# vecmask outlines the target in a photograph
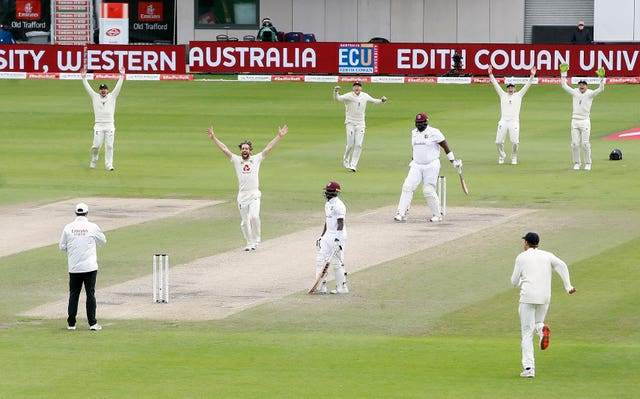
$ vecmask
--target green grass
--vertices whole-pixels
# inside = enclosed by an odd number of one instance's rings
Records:
[[[266,240],[314,225],[306,216],[322,211],[321,189],[329,179],[339,180],[350,213],[396,204],[410,157],[409,132],[416,112],[427,112],[433,125],[442,130],[456,155],[463,159],[471,195],[466,198],[456,186],[454,169],[445,164],[442,171],[450,177],[449,204],[453,206],[525,207],[538,210],[523,218],[353,274],[349,297],[308,297],[303,290],[282,300],[250,309],[223,320],[198,323],[101,320],[106,329],[95,335],[86,331],[66,332],[64,320],[42,320],[17,316],[23,311],[58,298],[67,290],[66,260],[54,245],[0,258],[0,354],[0,398],[79,397],[301,398],[327,395],[358,398],[469,398],[541,396],[548,398],[633,398],[637,389],[640,321],[637,290],[640,223],[639,143],[602,141],[600,137],[638,125],[638,85],[609,86],[594,102],[592,113],[594,171],[572,172],[569,139],[570,98],[557,86],[535,86],[525,96],[522,113],[520,166],[497,167],[494,139],[500,104],[491,86],[369,84],[364,90],[377,97],[387,95],[388,104],[368,107],[367,134],[358,174],[347,173],[340,164],[344,143],[343,106],[331,100],[332,83],[126,82],[118,102],[115,172],[87,169],[92,121],[89,101],[79,81],[0,81],[0,204],[43,203],[74,197],[99,196],[225,199],[226,203],[181,215],[108,232],[109,244],[100,251],[101,271],[97,289],[149,273],[148,255],[161,245],[177,264],[236,248],[243,244],[234,200],[238,184],[230,164],[203,132],[210,124],[231,149],[247,137],[260,151],[285,122],[291,130],[265,162],[261,172],[263,235]],[[537,352],[538,377],[529,381],[519,379],[520,356],[516,290],[507,281],[524,232],[542,227],[542,246],[567,260],[578,294],[566,296],[556,278],[548,321],[553,325],[553,344],[545,353]],[[606,161],[614,146],[623,150],[623,162]]]

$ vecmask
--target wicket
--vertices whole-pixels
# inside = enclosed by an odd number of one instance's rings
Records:
[[[153,255],[153,302],[168,303],[169,301],[169,255],[167,254],[157,253]]]
[[[444,216],[446,215],[446,184],[446,176],[438,176],[436,191],[438,196],[440,200],[441,215]]]

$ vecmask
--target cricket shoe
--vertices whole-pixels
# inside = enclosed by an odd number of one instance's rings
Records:
[[[520,373],[520,377],[525,378],[534,378],[535,376],[535,369],[530,367],[529,367],[525,369]]]
[[[102,329],[102,326],[99,324],[97,323],[95,324],[91,326],[90,326],[89,330],[92,331],[98,331]]]
[[[330,294],[348,294],[349,292],[349,290],[347,286],[345,285],[341,288],[343,289],[337,289],[337,288],[330,291]]]
[[[579,170],[580,168],[580,163],[575,163],[573,167],[573,170]]]
[[[443,221],[443,217],[439,215],[434,215],[428,220],[431,222],[439,222]]]
[[[405,215],[401,215],[399,212],[395,214],[394,220],[397,222],[404,222],[406,221],[406,217]]]
[[[89,167],[89,168],[94,169],[96,166],[96,162],[92,161],[91,160]]]
[[[499,157],[498,162],[499,165],[505,164],[504,163],[505,160],[504,157]]]
[[[312,292],[315,294],[327,294],[328,291],[327,290],[326,283],[321,285]]]
[[[540,340],[540,350],[544,350],[548,348],[550,343],[550,328],[548,325],[544,325],[542,329],[542,336]]]
[[[584,170],[589,171],[591,170],[591,164],[585,164],[584,169]]]
[[[76,326],[75,325],[71,326],[73,325],[68,325],[67,328],[67,330],[76,330]]]
[[[518,164],[517,157],[512,157],[511,159],[511,163],[512,165],[516,165]]]

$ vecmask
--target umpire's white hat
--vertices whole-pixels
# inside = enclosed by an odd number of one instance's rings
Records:
[[[89,208],[87,204],[83,203],[78,203],[75,208],[75,213],[78,214],[84,214],[88,213]]]

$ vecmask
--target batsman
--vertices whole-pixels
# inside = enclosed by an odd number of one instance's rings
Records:
[[[323,294],[327,293],[327,281],[328,267],[331,266],[335,276],[336,288],[330,291],[331,294],[345,294],[349,293],[346,278],[347,274],[344,265],[344,255],[347,233],[345,222],[346,212],[346,206],[338,196],[341,190],[339,182],[331,181],[324,188],[324,195],[326,199],[325,208],[325,222],[321,236],[316,242],[317,249],[316,264],[316,283],[311,291],[314,293],[319,293]]]
[[[426,114],[418,113],[415,118],[415,128],[411,132],[411,140],[413,149],[409,172],[403,184],[396,214],[393,220],[400,222],[406,222],[406,213],[412,202],[414,192],[422,183],[422,192],[432,215],[427,219],[432,222],[441,222],[443,218],[439,197],[436,191],[436,185],[440,170],[440,148],[442,148],[451,164],[461,173],[462,160],[456,159],[441,131],[429,125],[429,120]],[[463,182],[463,190],[466,186]]]

